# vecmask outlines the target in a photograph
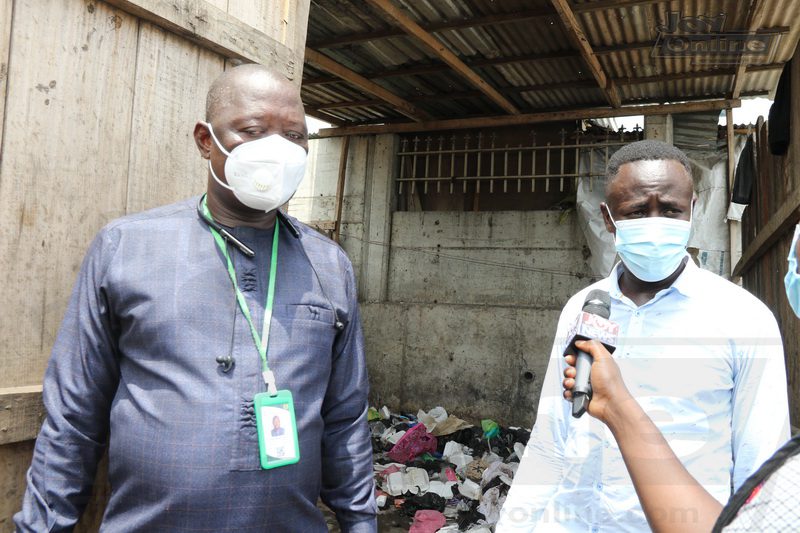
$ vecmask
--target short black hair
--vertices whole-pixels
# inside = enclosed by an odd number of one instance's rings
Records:
[[[608,161],[606,175],[609,180],[615,177],[621,166],[627,163],[644,160],[674,160],[680,162],[686,170],[689,177],[692,176],[691,162],[683,151],[670,144],[656,140],[642,140],[625,145],[613,154]]]

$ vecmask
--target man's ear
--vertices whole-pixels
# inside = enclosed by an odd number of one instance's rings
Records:
[[[210,159],[211,146],[213,142],[209,131],[208,126],[205,122],[198,121],[194,128],[193,135],[200,154],[203,159]]]
[[[601,202],[600,207],[601,214],[602,214],[607,231],[613,235],[617,234],[616,233],[616,228],[613,223],[609,214],[609,210],[608,206],[605,202]]]

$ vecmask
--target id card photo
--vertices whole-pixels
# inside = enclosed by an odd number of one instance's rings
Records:
[[[298,462],[299,454],[294,411],[290,393],[282,391],[275,397],[258,395],[255,403],[259,436],[259,448],[262,468],[272,468]],[[289,395],[288,399],[285,394]]]

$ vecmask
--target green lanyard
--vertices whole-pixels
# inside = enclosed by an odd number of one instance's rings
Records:
[[[237,301],[250,327],[251,333],[257,349],[263,363],[262,370],[262,376],[271,396],[277,395],[274,373],[269,369],[267,357],[271,321],[273,309],[278,251],[279,223],[276,217],[275,224],[269,274],[267,296],[261,335],[259,335],[252,321],[251,314],[244,296],[238,287],[237,278],[233,264],[228,254],[226,242],[216,229],[209,226],[217,245],[226,259],[228,272],[235,291]],[[203,198],[202,207],[204,214],[210,218],[212,218],[206,204],[207,199]]]

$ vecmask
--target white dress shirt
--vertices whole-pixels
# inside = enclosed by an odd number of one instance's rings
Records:
[[[569,339],[565,337],[582,308],[587,293],[594,288],[608,291],[611,298],[611,320],[620,325],[620,335],[614,355],[627,387],[664,436],[689,473],[722,503],[789,437],[789,423],[785,367],[780,332],[770,309],[747,291],[689,262],[672,286],[657,293],[653,299],[639,307],[620,292],[618,283],[620,264],[613,269],[611,275],[571,297],[562,312],[542,389],[535,426],[495,531],[539,531],[600,532],[649,531],[648,525],[614,437],[603,423],[587,414],[576,420],[571,415],[571,404],[563,399],[564,348]],[[695,510],[673,508],[665,501],[665,509],[676,521],[696,519]]]

